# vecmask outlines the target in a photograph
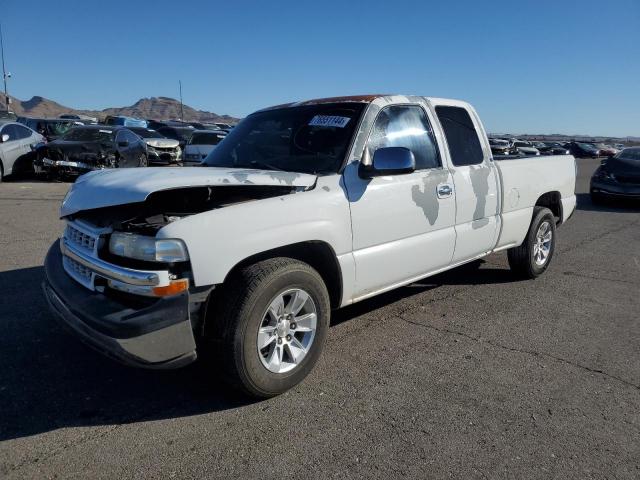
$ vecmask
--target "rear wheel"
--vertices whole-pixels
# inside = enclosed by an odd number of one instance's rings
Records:
[[[555,247],[555,235],[556,229],[555,218],[552,213],[548,208],[540,207],[534,207],[534,214],[526,238],[520,246],[512,248],[508,250],[508,259],[511,269],[518,275],[524,278],[534,279],[543,273],[547,268],[552,258]]]
[[[222,289],[216,315],[219,329],[218,360],[224,367],[229,382],[249,395],[264,398],[280,394],[301,382],[311,371],[321,355],[328,329],[330,313],[329,295],[321,276],[308,264],[288,258],[274,258],[251,265],[238,272]]]

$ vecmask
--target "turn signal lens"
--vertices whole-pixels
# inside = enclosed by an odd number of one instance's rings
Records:
[[[175,295],[189,289],[189,283],[188,279],[180,279],[178,280],[173,280],[169,285],[160,287],[154,287],[152,290],[154,295],[159,297],[170,296]]]

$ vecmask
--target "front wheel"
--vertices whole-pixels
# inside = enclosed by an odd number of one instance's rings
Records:
[[[554,214],[547,208],[543,207],[534,207],[533,218],[526,237],[521,245],[508,250],[508,259],[510,267],[518,276],[530,279],[536,278],[546,270],[552,258],[555,247],[556,226]]]
[[[281,394],[301,382],[311,371],[320,357],[328,330],[330,315],[330,304],[328,292],[321,276],[308,264],[289,258],[274,258],[251,265],[241,270],[225,285],[219,299],[217,324],[220,338],[218,358],[223,365],[230,383],[252,396],[265,398]]]

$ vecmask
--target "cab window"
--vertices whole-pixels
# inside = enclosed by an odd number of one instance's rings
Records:
[[[441,165],[437,147],[431,127],[425,112],[419,105],[396,105],[384,108],[378,115],[368,141],[367,147],[372,158],[377,148],[392,147],[405,147],[412,151],[416,164],[416,170],[436,168]]]
[[[466,109],[460,107],[444,106],[436,106],[436,113],[444,131],[452,161],[454,166],[463,166],[479,164],[483,162],[484,157],[478,134]]]

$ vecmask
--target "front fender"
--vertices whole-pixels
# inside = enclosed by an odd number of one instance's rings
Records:
[[[221,284],[234,266],[247,258],[269,250],[307,241],[322,241],[331,246],[338,257],[351,251],[352,246],[350,212],[345,192],[341,185],[341,175],[319,177],[316,187],[312,190],[276,197],[237,204],[190,216],[165,226],[157,234],[157,238],[177,238],[184,241],[189,253],[195,286]]]

